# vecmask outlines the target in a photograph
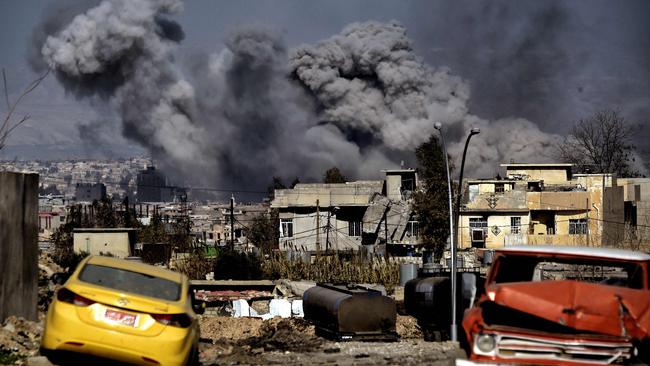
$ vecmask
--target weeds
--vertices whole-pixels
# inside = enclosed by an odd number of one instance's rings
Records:
[[[273,279],[282,278],[287,278],[291,280],[308,280],[318,282],[343,283],[378,283],[383,285],[389,292],[399,283],[399,264],[388,262],[381,257],[365,258],[358,254],[344,255],[323,255],[317,254],[309,263],[299,260],[290,260],[278,252],[261,263],[264,275]]]
[[[196,250],[188,256],[183,258],[179,258],[175,260],[175,269],[180,272],[186,274],[191,279],[197,279],[201,280],[205,279],[207,274],[213,271],[215,259],[213,258],[206,257],[202,250]]]

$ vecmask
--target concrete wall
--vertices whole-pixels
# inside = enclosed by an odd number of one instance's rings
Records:
[[[624,223],[624,187],[620,186],[610,187],[605,188],[603,196],[602,227],[602,245],[618,247],[623,244],[626,227]]]
[[[289,212],[280,212],[280,219],[293,219],[293,237],[280,238],[280,250],[297,250],[316,251],[318,248],[324,251],[326,247],[328,232],[323,228],[327,225],[328,215],[328,211],[321,209],[319,217],[321,230],[317,230],[317,215],[314,207],[314,212],[303,212],[299,213]],[[343,220],[341,216],[331,215],[330,218],[329,242],[331,250],[358,250],[361,245],[361,236],[352,237],[348,236],[349,224],[349,220]],[[362,221],[361,216],[355,220]],[[320,245],[317,247],[317,238]],[[346,208],[341,208],[342,212]]]
[[[19,316],[32,320],[37,320],[37,311],[38,253],[38,175],[6,172],[0,172],[0,319],[0,323],[7,317],[13,315]]]
[[[521,222],[520,229],[521,235],[526,235],[529,228],[529,217],[528,213],[510,212],[490,212],[487,218],[487,233],[485,243],[485,248],[498,248],[507,245],[520,244],[511,242],[518,240],[518,237],[513,237],[511,231],[511,217],[521,217]],[[481,214],[465,214],[459,218],[459,247],[463,248],[467,248],[471,247],[471,240],[469,224],[470,218],[480,218]]]
[[[534,168],[528,168],[524,167],[520,168],[509,167],[507,170],[507,175],[521,175],[529,177],[525,180],[543,180],[545,184],[565,184],[569,182],[566,168],[554,168],[550,167],[546,168],[542,167]]]
[[[86,252],[93,255],[97,255],[110,253],[111,254],[118,258],[127,258],[130,254],[129,237],[128,232],[75,232],[73,235],[73,248],[76,253],[82,252]]]

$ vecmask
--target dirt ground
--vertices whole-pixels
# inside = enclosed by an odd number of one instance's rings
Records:
[[[397,342],[388,343],[376,342],[333,342],[316,336],[314,326],[303,319],[297,318],[282,319],[276,318],[265,321],[258,318],[201,317],[200,361],[204,365],[227,365],[242,364],[255,365],[272,364],[295,365],[313,364],[366,365],[376,364],[385,365],[391,364],[410,365],[428,364],[435,365],[448,365],[459,353],[458,347],[452,342],[441,343],[423,342],[414,318],[406,316],[398,316],[397,329],[401,339]],[[20,318],[10,317],[0,327],[0,364],[29,365],[37,359],[40,337],[42,330],[42,322],[31,322]],[[50,365],[47,360],[39,359],[38,365]]]
[[[453,359],[462,353],[454,342],[439,343],[425,342],[421,340],[421,334],[413,318],[405,316],[398,316],[397,329],[401,339],[397,342],[333,342],[316,336],[314,327],[302,319],[295,318],[287,319],[272,319],[264,322],[260,319],[216,317],[202,319],[201,363],[205,365],[266,364],[300,365],[308,364],[366,365],[383,364],[417,365],[421,364],[442,365],[450,365]]]

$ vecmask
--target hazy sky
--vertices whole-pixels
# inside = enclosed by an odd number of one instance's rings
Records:
[[[349,23],[371,20],[385,21],[396,20],[405,26],[417,52],[426,62],[435,67],[447,66],[452,73],[465,79],[471,85],[470,112],[483,118],[522,117],[531,120],[544,131],[563,134],[573,121],[603,108],[617,108],[630,121],[648,124],[638,139],[644,143],[650,136],[650,1],[489,1],[353,1],[347,0],[329,1],[313,0],[242,1],[192,0],[185,2],[184,12],[173,17],[183,28],[185,36],[175,55],[187,65],[197,54],[221,50],[226,34],[244,25],[264,25],[280,31],[288,47],[296,47],[304,43],[314,43],[337,33]],[[117,118],[108,108],[104,113],[86,100],[77,100],[66,93],[51,75],[45,83],[24,101],[18,112],[31,114],[32,119],[12,136],[8,144],[16,146],[4,153],[0,158],[27,157],[63,157],[70,154],[87,155],[125,155],[144,151],[121,137],[119,130],[103,132],[113,136],[115,146],[86,146],[79,135],[79,125]],[[57,6],[57,2],[40,0],[0,0],[0,65],[6,69],[12,97],[35,76],[26,60],[31,33],[46,13]]]

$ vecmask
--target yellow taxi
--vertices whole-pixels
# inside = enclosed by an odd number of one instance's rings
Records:
[[[190,291],[188,278],[182,274],[161,268],[136,262],[101,256],[91,256],[84,259],[56,295],[48,310],[41,346],[44,354],[55,356],[63,351],[85,354],[138,365],[190,365],[198,363],[199,324],[195,313],[202,313],[202,304],[197,304]]]

